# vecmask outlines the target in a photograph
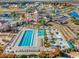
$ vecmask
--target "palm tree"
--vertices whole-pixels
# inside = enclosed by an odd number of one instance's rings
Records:
[[[48,37],[46,36],[45,35],[44,39],[47,43],[48,40]]]
[[[46,23],[45,19],[41,19],[40,22],[41,25],[45,25]]]
[[[21,58],[28,58],[30,56],[25,55],[21,55]]]
[[[37,29],[41,28],[40,27],[40,25],[38,24],[34,27]]]
[[[51,35],[51,26],[49,26],[49,31]]]
[[[0,46],[0,52],[3,52],[3,48],[4,47]]]
[[[50,47],[51,46],[50,43],[49,44],[48,42],[46,47]]]
[[[40,53],[40,57],[42,57],[46,56],[46,52],[45,51],[41,51]]]

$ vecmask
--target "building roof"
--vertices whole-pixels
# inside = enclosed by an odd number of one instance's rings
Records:
[[[67,16],[63,16],[61,17],[60,17],[59,21],[62,22],[67,20],[69,18]]]
[[[2,2],[11,2],[22,1],[30,1],[28,2],[33,1],[48,1],[59,2],[70,2],[75,0],[0,0]],[[77,1],[78,0],[76,0],[76,1]]]

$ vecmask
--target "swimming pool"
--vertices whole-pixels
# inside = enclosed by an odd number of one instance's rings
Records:
[[[36,35],[37,37],[37,32],[35,30],[31,29],[29,30],[25,30],[25,31],[22,38],[21,39],[21,40],[18,45],[19,46],[26,46],[24,47],[28,46],[31,46],[36,47],[37,45],[37,41],[36,37],[37,39]]]
[[[46,35],[46,31],[44,29],[40,29],[38,32],[38,36],[45,36]]]
[[[77,18],[79,18],[79,14],[75,11],[72,12],[68,14],[71,16]]]
[[[67,42],[69,46],[69,48],[74,48],[74,46],[71,41],[67,40]]]
[[[41,38],[45,36],[46,35],[46,31],[44,29],[40,29],[37,31],[33,29],[29,29],[31,30],[26,30],[23,35],[23,37],[22,37],[20,42],[19,42],[18,46],[31,46],[36,47],[37,45],[37,38],[36,40],[37,36],[43,36]]]
[[[33,30],[26,30],[24,33],[24,34],[18,46],[32,46],[32,42]]]

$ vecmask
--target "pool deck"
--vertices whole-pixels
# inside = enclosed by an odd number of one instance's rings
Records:
[[[15,54],[39,54],[39,53],[41,49],[41,47],[44,47],[44,36],[39,36],[38,33],[38,29],[33,29],[23,28],[17,35],[13,40],[13,41],[10,46],[6,48],[4,52],[8,53],[8,51],[11,52],[13,51]],[[63,35],[62,32],[56,29],[54,29],[54,27],[49,28],[51,29],[47,28],[45,29],[46,33],[46,35],[48,38],[49,42],[53,39],[51,38],[56,38],[56,42],[54,45],[52,42],[51,46],[52,45],[51,47],[54,48],[53,45],[56,46],[56,45],[60,45],[61,46],[61,50],[68,49],[69,48],[69,44],[68,46],[66,39],[67,40]],[[37,33],[35,35],[33,34],[35,39],[36,39],[35,42],[37,43],[32,43],[38,45],[36,46],[18,46],[18,45],[20,42],[22,38],[25,31],[27,31],[28,30],[33,30]],[[59,34],[56,34],[57,31]],[[53,33],[53,35],[50,34]],[[62,47],[65,46],[64,48]],[[37,38],[35,38],[35,37],[36,37]],[[62,39],[62,40],[61,41],[61,39]],[[11,48],[11,49],[10,50],[10,48]]]
[[[15,54],[32,54],[32,53],[35,54],[39,54],[36,52],[39,52],[40,44],[41,43],[39,38],[39,40],[38,41],[38,36],[37,35],[39,34],[35,34],[34,37],[35,37],[37,46],[30,46],[32,47],[26,46],[27,47],[23,46],[18,46],[18,45],[20,42],[22,38],[25,31],[27,30],[31,30],[33,29],[29,29],[23,28],[17,35],[13,40],[14,40],[11,45],[10,45],[6,48],[4,52],[8,53],[8,51],[11,52],[9,51],[14,51]],[[39,31],[35,30],[33,31],[37,32]],[[34,44],[34,43],[33,42],[33,44]],[[10,50],[10,48],[11,48],[11,49]],[[26,52],[27,52],[28,53],[26,53]]]
[[[69,46],[66,41],[66,40],[62,34],[61,32],[56,29],[57,30],[54,30],[51,28],[53,32],[53,38],[57,39],[56,42],[57,43],[52,45],[56,45],[54,46],[59,45],[62,47],[65,46],[64,48],[61,48],[61,50],[68,49],[68,45]],[[56,34],[57,31],[59,34]],[[62,39],[62,40],[61,41],[61,39]],[[61,43],[63,44],[60,44]]]

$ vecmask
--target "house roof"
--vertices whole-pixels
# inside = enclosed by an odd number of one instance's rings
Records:
[[[68,19],[68,17],[67,16],[63,16],[59,18],[61,19],[58,21],[64,21]]]

